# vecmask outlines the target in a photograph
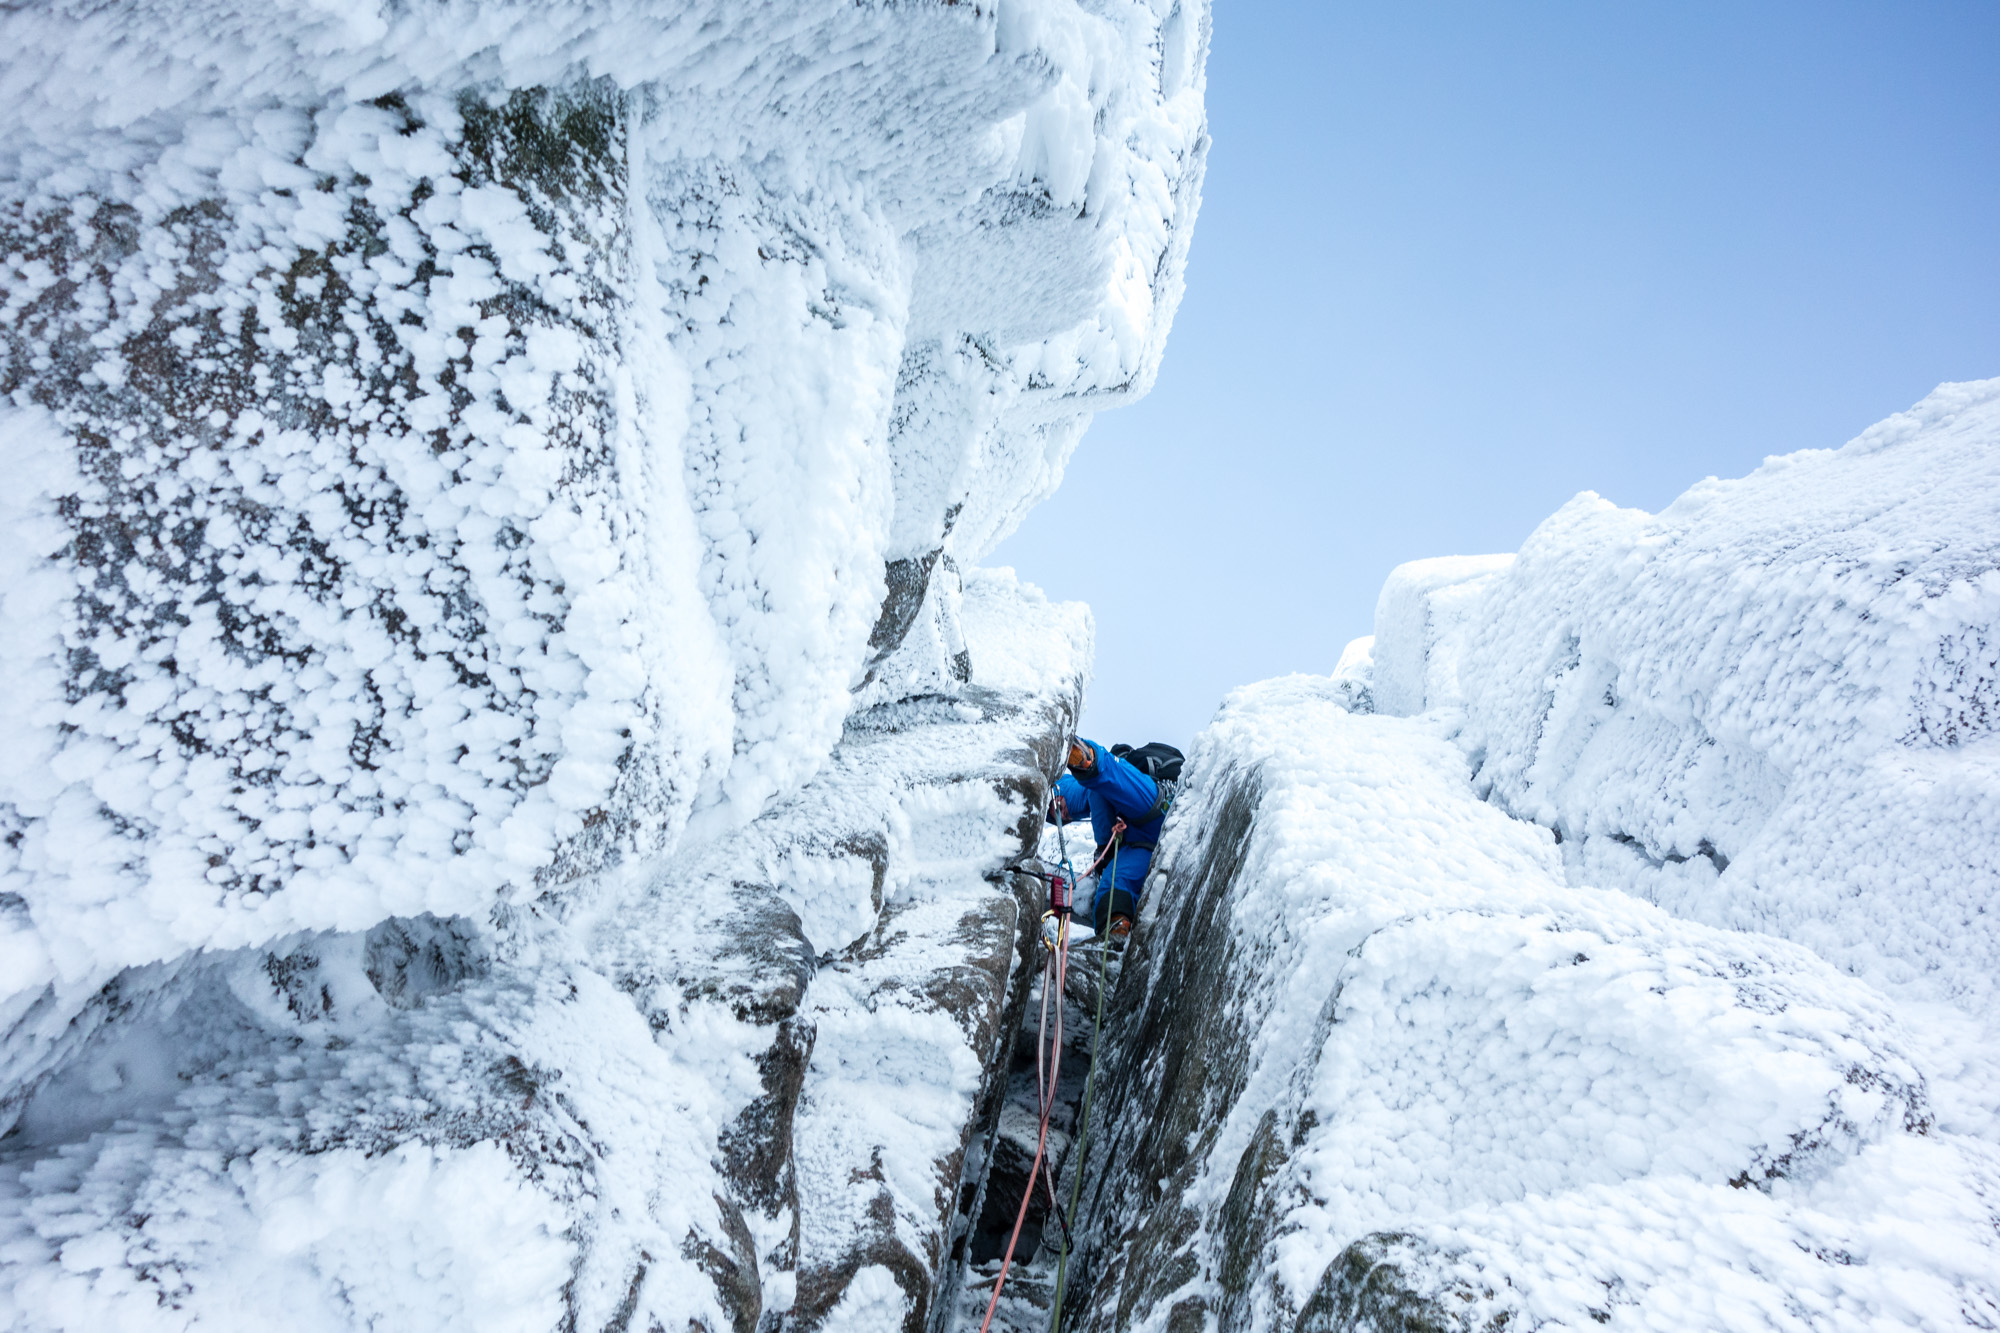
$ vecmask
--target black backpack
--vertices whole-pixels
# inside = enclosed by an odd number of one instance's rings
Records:
[[[1111,753],[1156,780],[1176,783],[1180,780],[1184,756],[1177,748],[1157,741],[1136,748],[1123,744],[1111,746]]]

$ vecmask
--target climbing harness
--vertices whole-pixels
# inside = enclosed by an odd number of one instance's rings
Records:
[[[1117,849],[1127,830],[1126,822],[1121,818],[1114,822],[1111,837],[1097,855],[1082,877],[1087,878],[1098,874],[1108,859],[1112,859],[1115,879],[1115,859]]]

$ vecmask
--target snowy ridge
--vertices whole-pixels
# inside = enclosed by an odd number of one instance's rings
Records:
[[[738,829],[814,777],[854,708],[961,690],[975,672],[960,611],[963,574],[1054,485],[1091,412],[1146,391],[1177,301],[1206,149],[1201,77],[1208,17],[1201,3],[951,5],[178,5],[136,1],[8,11],[0,194],[0,430],[11,474],[0,661],[11,675],[0,776],[0,1107],[13,1108],[80,1031],[70,1022],[121,969],[422,914],[483,920],[609,867]]]
[[[1743,481],[1702,483],[1656,517],[1581,496],[1539,528],[1517,556],[1416,562],[1388,580],[1373,640],[1353,645],[1332,678],[1292,677],[1236,691],[1198,741],[1121,987],[1106,1110],[1086,1172],[1090,1329],[1631,1327],[1704,1329],[1987,1328],[2000,1318],[2000,1134],[1995,1133],[1991,990],[2000,775],[1991,735],[2000,603],[2000,381],[1949,386],[1841,449],[1774,459]]]

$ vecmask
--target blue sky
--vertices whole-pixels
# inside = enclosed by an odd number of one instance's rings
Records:
[[[1098,662],[1084,729],[1100,740],[1188,742],[1230,687],[1290,671],[1327,672],[1347,639],[1369,632],[1381,578],[1401,560],[1516,548],[1540,520],[1581,489],[1650,511],[1705,475],[1741,476],[1769,454],[1837,445],[1945,381],[2000,374],[2000,3],[1310,4],[1218,0],[1207,87],[1213,146],[1184,298],[1156,390],[1138,405],[1098,416],[1059,491],[984,563],[1011,564],[1054,596],[1089,601],[1098,619]]]

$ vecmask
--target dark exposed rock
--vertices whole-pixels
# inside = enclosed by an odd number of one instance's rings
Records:
[[[1240,1297],[1250,1285],[1252,1267],[1262,1250],[1262,1241],[1270,1232],[1270,1218],[1258,1205],[1268,1200],[1264,1187],[1286,1158],[1286,1148],[1278,1130],[1276,1108],[1266,1111],[1251,1141],[1239,1160],[1223,1209],[1224,1260],[1220,1277],[1224,1292],[1231,1297]]]
[[[738,911],[726,921],[725,938],[718,951],[719,975],[730,980],[698,983],[693,994],[710,985],[719,988],[715,993],[744,1021],[762,1024],[782,1023],[797,1014],[815,970],[816,959],[796,913],[767,885],[739,885]]]
[[[1421,1239],[1398,1233],[1375,1233],[1349,1244],[1329,1266],[1299,1314],[1293,1333],[1497,1333],[1501,1330],[1533,1327],[1519,1322],[1508,1308],[1493,1309],[1497,1293],[1489,1287],[1477,1288],[1463,1278],[1441,1270],[1435,1250]]]
[[[728,1245],[726,1250],[705,1237],[689,1236],[687,1251],[715,1283],[724,1308],[730,1313],[730,1333],[758,1333],[763,1312],[756,1248],[739,1207],[731,1200],[718,1197],[716,1203]],[[634,1292],[645,1274],[642,1266],[633,1280]],[[630,1310],[624,1314],[629,1323]]]
[[[413,1008],[426,996],[449,989],[469,978],[484,975],[490,968],[488,946],[477,926],[462,918],[438,918],[428,913],[412,918],[390,918],[367,931],[364,946],[364,972],[384,1001],[397,1008]]]
[[[731,1185],[742,1200],[770,1215],[789,1209],[794,1214],[796,1235],[797,1190],[790,1150],[793,1119],[811,1055],[813,1030],[807,1021],[794,1015],[778,1023],[773,1043],[758,1057],[758,1068],[764,1090],[721,1135],[719,1146]]]
[[[1065,1313],[1067,1329],[1125,1328],[1133,1314],[1176,1288],[1196,1271],[1189,1247],[1199,1221],[1180,1207],[1155,1207],[1161,1197],[1176,1197],[1186,1175],[1198,1167],[1224,1114],[1241,1088],[1248,1048],[1231,996],[1235,984],[1227,923],[1228,900],[1248,842],[1261,792],[1258,774],[1252,769],[1222,776],[1232,786],[1196,869],[1186,884],[1159,883],[1151,892],[1163,895],[1157,925],[1135,935],[1119,985],[1108,999],[1107,1023],[1118,1036],[1104,1051],[1077,1227],[1081,1239]],[[1164,1191],[1151,1184],[1134,1189],[1135,1182],[1166,1182]],[[1158,972],[1158,982],[1146,987],[1149,972]]]
[[[870,635],[869,646],[878,653],[886,653],[900,644],[918,615],[927,595],[932,571],[943,554],[942,547],[921,555],[888,561],[884,567],[887,590],[877,622]]]

